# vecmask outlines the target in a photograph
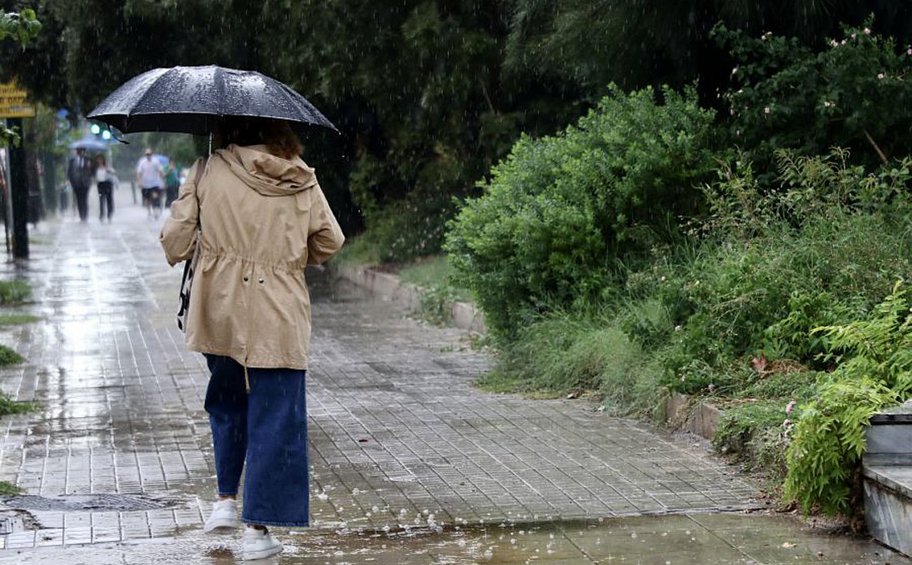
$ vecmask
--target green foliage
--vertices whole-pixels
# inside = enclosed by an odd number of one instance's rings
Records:
[[[33,323],[42,319],[36,316],[24,314],[0,314],[0,326],[11,325],[19,325]]]
[[[20,494],[24,492],[21,488],[7,481],[0,481],[0,496],[11,496]]]
[[[0,11],[0,41],[8,39],[12,39],[22,47],[25,47],[33,39],[37,36],[41,29],[41,24],[38,20],[36,12],[32,9],[27,8],[17,12],[6,12]]]
[[[467,0],[446,3],[414,0],[380,6],[366,0],[340,2],[272,0],[266,3],[260,19],[266,28],[275,29],[283,42],[266,41],[261,45],[262,67],[309,95],[345,133],[345,145],[330,154],[332,160],[319,166],[336,168],[347,187],[367,229],[368,237],[382,242],[384,261],[404,261],[439,251],[443,225],[452,216],[452,196],[465,197],[488,168],[507,152],[520,131],[552,131],[580,111],[576,103],[542,104],[553,96],[542,82],[502,73],[502,50],[507,28],[508,3]],[[348,162],[338,160],[338,155],[350,156]]]
[[[418,317],[429,323],[440,326],[450,324],[453,320],[453,308],[456,302],[470,300],[467,291],[453,286],[451,279],[452,271],[445,256],[437,256],[409,265],[398,272],[402,281],[417,286],[419,291],[420,301],[416,313]]]
[[[28,402],[18,402],[14,401],[5,394],[0,393],[0,416],[6,415],[26,413],[35,409],[35,404]],[[0,346],[0,357],[2,357],[5,352],[3,350],[3,346]],[[1,359],[0,361],[0,366],[5,365]]]
[[[912,152],[908,137],[912,129],[912,84],[906,78],[912,68],[912,52],[891,38],[872,32],[873,20],[869,18],[861,27],[844,28],[843,39],[831,39],[821,51],[813,50],[796,39],[765,34],[759,38],[751,38],[741,31],[730,31],[723,26],[714,31],[716,39],[733,53],[737,66],[731,71],[735,87],[726,95],[732,117],[731,126],[735,142],[743,147],[752,161],[764,165],[771,163],[775,150],[789,148],[804,154],[823,154],[832,146],[850,147],[856,159],[867,164],[885,163],[893,157],[902,157]]]
[[[722,453],[746,453],[749,444],[762,430],[773,429],[781,429],[788,416],[786,412],[787,403],[777,400],[751,401],[726,405],[722,413],[713,442],[714,447]]]
[[[0,305],[14,305],[24,303],[31,295],[32,289],[26,282],[17,280],[0,281]]]
[[[41,29],[41,25],[34,10],[27,8],[17,12],[8,12],[0,10],[0,42],[9,39],[13,40],[20,48],[24,49],[32,39],[36,37]],[[21,133],[15,128],[8,128],[0,125],[0,147],[13,145],[17,147],[21,140]]]
[[[788,473],[784,487],[785,495],[798,501],[804,512],[811,512],[814,507],[827,514],[846,513],[850,508],[851,497],[858,486],[858,465],[864,450],[864,429],[872,415],[878,410],[899,400],[896,393],[870,376],[855,374],[848,379],[836,377],[817,386],[817,398],[802,408],[802,417],[799,421],[787,453]]]
[[[24,360],[22,356],[12,349],[4,345],[0,345],[0,367],[21,363]]]
[[[449,283],[452,273],[452,269],[445,255],[437,255],[406,265],[397,272],[402,281],[420,286],[440,285]]]
[[[720,181],[706,189],[711,215],[701,226],[708,244],[693,262],[663,284],[659,294],[681,330],[672,336],[673,347],[667,358],[672,388],[692,392],[705,381],[692,378],[696,364],[712,368],[727,367],[746,356],[765,354],[768,359],[791,359],[813,368],[826,369],[831,362],[818,356],[826,350],[827,336],[810,333],[817,326],[834,324],[863,315],[888,293],[897,278],[912,279],[912,241],[909,237],[912,219],[906,212],[905,186],[909,179],[909,161],[869,174],[845,162],[844,153],[838,151],[828,156],[795,158],[780,154],[780,181],[774,190],[764,192],[753,178],[750,167],[740,165],[738,173],[724,172]]]
[[[368,266],[375,266],[381,263],[380,256],[380,250],[370,238],[362,235],[346,240],[345,244],[340,252],[331,259],[332,264],[352,264]]]
[[[788,399],[799,399],[810,398],[813,394],[813,390],[820,373],[813,371],[792,370],[768,374],[753,378],[751,383],[738,391],[738,396],[745,398]]]
[[[452,319],[452,307],[456,299],[456,294],[453,288],[448,285],[445,284],[441,285],[432,285],[419,289],[420,297],[420,303],[418,311],[418,315],[424,320],[435,325],[447,325]]]
[[[826,357],[838,364],[833,372],[821,378],[812,401],[801,406],[802,414],[794,433],[794,439],[788,450],[788,475],[785,484],[785,494],[797,500],[806,513],[817,507],[827,514],[847,512],[859,486],[860,460],[865,448],[865,429],[872,415],[884,407],[908,398],[912,392],[912,305],[906,288],[897,283],[892,294],[874,309],[869,317],[845,324],[819,328],[814,332],[826,335],[828,347]]]
[[[496,383],[498,390],[549,392],[555,394],[564,394],[570,392],[592,391],[598,393],[609,410],[615,413],[624,414],[649,412],[656,406],[658,395],[657,383],[660,366],[655,358],[647,354],[607,317],[579,318],[563,314],[544,319],[522,330],[518,338],[505,348],[493,373],[482,381],[482,385]]]
[[[899,22],[907,16],[906,7],[884,6],[862,1],[803,1],[703,0],[687,2],[669,2],[662,0],[639,0],[635,2],[568,0],[549,2],[538,0],[517,0],[514,4],[506,50],[506,70],[541,77],[557,76],[570,85],[580,85],[586,93],[598,95],[609,82],[617,82],[626,88],[640,88],[649,84],[669,83],[679,87],[699,77],[705,93],[713,94],[725,78],[716,71],[723,63],[724,57],[709,38],[711,28],[720,21],[731,27],[757,34],[771,30],[787,35],[800,37],[804,43],[814,45],[832,26],[834,21],[850,21],[855,23],[872,10],[878,10],[885,22]]]
[[[361,237],[369,239],[381,262],[394,263],[402,263],[439,252],[444,235],[444,226],[454,212],[453,202],[447,197],[413,193],[400,200],[390,203],[383,209],[367,217],[367,230]]]
[[[712,167],[710,147],[712,112],[698,108],[692,90],[682,96],[666,89],[661,92],[662,104],[656,102],[657,95],[651,88],[626,95],[615,88],[594,110],[560,135],[536,140],[526,137],[517,143],[509,157],[492,169],[491,181],[480,183],[484,196],[468,201],[450,227],[446,246],[459,284],[471,290],[485,312],[488,328],[500,338],[508,338],[538,315],[559,308],[584,305],[598,300],[619,280],[616,274],[622,263],[640,260],[656,245],[675,239],[677,216],[695,212],[699,201],[696,185],[705,180]]]

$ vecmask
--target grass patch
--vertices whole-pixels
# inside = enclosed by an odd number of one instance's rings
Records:
[[[18,402],[13,400],[5,394],[0,393],[0,416],[15,414],[19,414],[29,412],[35,409],[35,403],[29,402]]]
[[[403,282],[415,285],[420,289],[420,305],[416,313],[418,317],[430,323],[438,325],[446,325],[452,321],[452,308],[454,303],[472,301],[468,290],[454,286],[451,281],[453,270],[446,257],[438,255],[422,258],[399,269],[397,274]]]
[[[0,367],[21,363],[25,359],[15,351],[4,345],[0,345]]]
[[[15,305],[24,303],[31,295],[31,287],[24,281],[13,280],[11,281],[0,281],[0,305]]]
[[[367,237],[363,234],[352,239],[346,243],[337,255],[333,257],[332,261],[339,264],[354,264],[371,266],[381,264],[381,255],[379,247]]]
[[[487,392],[498,394],[521,393],[524,397],[532,399],[552,399],[561,397],[562,393],[555,390],[539,390],[531,389],[523,382],[523,378],[519,375],[515,373],[508,373],[498,370],[492,370],[476,380],[475,385],[480,389]]]
[[[37,316],[26,314],[0,314],[0,326],[11,325],[22,325],[36,322],[41,320],[41,318]]]
[[[398,273],[402,281],[421,287],[430,289],[437,288],[449,288],[452,299],[458,301],[471,301],[471,295],[467,289],[457,287],[451,283],[454,270],[445,256],[432,256],[417,261],[400,269]]]
[[[477,383],[480,387],[488,391],[531,393],[544,397],[593,394],[601,398],[605,409],[613,414],[650,414],[658,404],[660,367],[657,355],[645,352],[638,344],[630,339],[614,320],[599,317],[582,319],[564,315],[537,322],[524,329],[517,340],[506,346],[495,370]]]
[[[11,496],[21,494],[24,492],[21,488],[7,481],[0,481],[0,496]]]

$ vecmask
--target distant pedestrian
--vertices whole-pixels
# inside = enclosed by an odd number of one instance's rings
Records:
[[[170,159],[168,167],[165,170],[165,180],[166,194],[165,207],[170,208],[171,205],[177,198],[181,182],[179,172],[174,159]]]
[[[154,158],[152,148],[146,148],[144,157],[139,160],[136,170],[136,178],[141,190],[143,203],[147,210],[149,216],[156,219],[160,216],[161,210],[161,188],[164,175],[164,170],[158,160]]]
[[[95,159],[95,180],[99,196],[100,212],[99,218],[102,223],[106,219],[110,222],[113,215],[114,208],[113,197],[113,189],[116,181],[115,170],[107,165],[105,156],[100,154]]]
[[[67,170],[67,176],[74,195],[79,216],[81,222],[87,222],[88,210],[88,194],[91,185],[93,173],[93,165],[91,160],[85,154],[85,148],[77,148],[76,155],[69,159]]]
[[[344,237],[312,170],[299,156],[303,148],[294,133],[284,121],[237,121],[220,128],[217,139],[227,146],[193,167],[163,227],[160,238],[170,265],[192,258],[199,226],[199,260],[193,279],[186,325],[187,347],[205,354],[211,375],[205,400],[212,430],[219,496],[205,525],[206,532],[239,528],[236,497],[245,465],[243,520],[247,525],[242,541],[244,559],[259,559],[282,552],[282,547],[265,526],[301,527],[309,525],[309,494],[307,424],[305,381],[311,330],[310,300],[304,276],[304,266],[321,264],[342,247]]]

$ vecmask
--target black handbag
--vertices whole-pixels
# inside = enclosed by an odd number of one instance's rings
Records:
[[[179,294],[179,310],[177,314],[177,323],[178,327],[182,332],[186,332],[186,325],[189,309],[191,288],[195,270],[198,262],[201,237],[201,225],[198,219],[196,234],[196,240],[193,255],[185,264]],[[197,167],[195,178],[195,190],[198,190],[199,182],[202,177],[205,168],[208,162],[207,158],[203,158]],[[197,204],[199,208],[199,202],[197,197]]]

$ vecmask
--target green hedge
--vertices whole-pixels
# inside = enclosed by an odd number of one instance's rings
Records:
[[[709,177],[715,164],[710,146],[713,135],[713,111],[699,108],[693,90],[680,94],[665,88],[659,92],[648,89],[626,94],[613,87],[596,108],[560,135],[540,139],[522,138],[505,160],[493,168],[490,181],[481,183],[484,195],[467,203],[450,226],[446,244],[459,284],[471,290],[486,315],[486,324],[497,338],[510,340],[516,331],[540,315],[556,309],[590,304],[604,298],[617,284],[622,265],[646,256],[651,248],[676,238],[680,216],[697,212],[701,199],[697,186]]]

